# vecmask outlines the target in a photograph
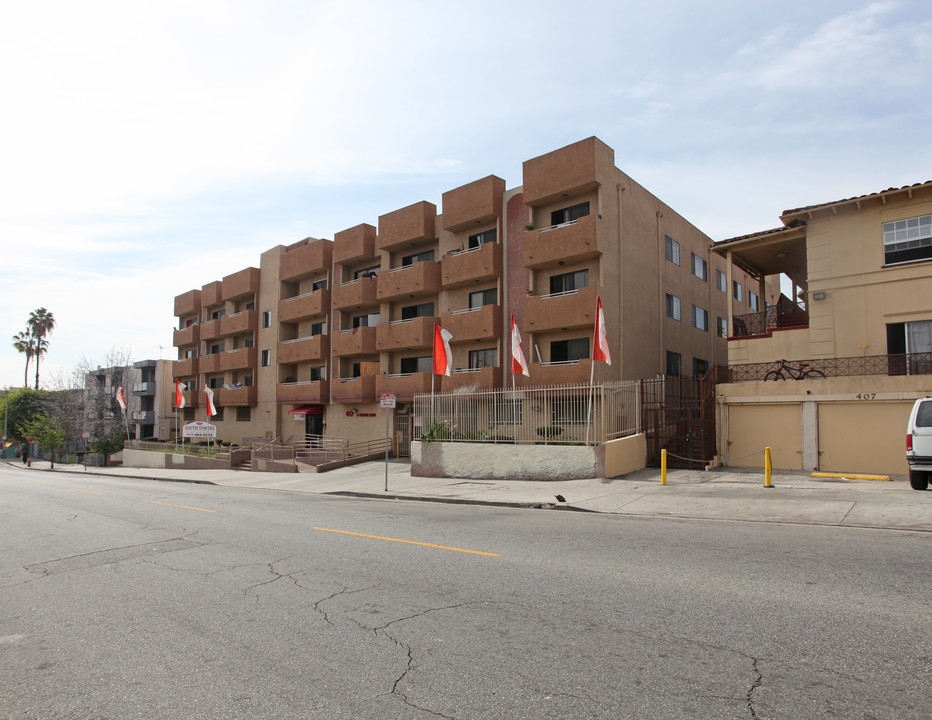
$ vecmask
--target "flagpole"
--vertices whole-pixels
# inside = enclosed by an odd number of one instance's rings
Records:
[[[592,411],[593,384],[594,380],[594,374],[595,360],[591,360],[589,396],[587,414],[586,437],[586,446],[589,446],[589,439]]]

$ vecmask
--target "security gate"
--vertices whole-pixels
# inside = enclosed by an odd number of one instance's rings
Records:
[[[642,400],[641,415],[647,443],[647,466],[659,467],[661,463],[661,450],[667,449],[667,467],[686,468],[700,468],[711,461],[716,451],[715,433],[714,380],[714,371],[701,377],[683,378],[661,376],[651,380],[642,380],[641,396]]]

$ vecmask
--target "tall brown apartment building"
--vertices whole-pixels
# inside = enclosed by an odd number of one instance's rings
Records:
[[[443,193],[441,211],[430,202],[419,202],[378,217],[378,226],[362,223],[335,234],[334,240],[310,238],[263,252],[258,268],[250,267],[175,297],[176,379],[188,384],[186,419],[205,419],[203,385],[214,387],[219,437],[238,443],[244,437],[301,438],[306,432],[360,440],[385,436],[385,417],[378,402],[381,393],[394,393],[400,403],[395,415],[404,418],[415,394],[466,389],[589,382],[597,296],[602,298],[613,364],[595,363],[595,382],[669,375],[703,374],[712,364],[726,364],[729,302],[732,316],[757,311],[776,298],[760,298],[759,284],[735,266],[728,285],[725,259],[710,250],[712,240],[615,166],[613,149],[593,137],[524,162],[522,187],[508,190],[503,179],[491,175]],[[453,373],[448,378],[430,373],[434,322],[452,333]],[[511,377],[510,317],[516,317],[531,375]]]

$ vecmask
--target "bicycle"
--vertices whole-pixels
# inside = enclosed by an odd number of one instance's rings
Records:
[[[789,365],[785,359],[780,359],[780,369],[770,371],[764,376],[764,381],[774,381],[791,379],[796,380],[818,378],[826,378],[825,373],[815,368],[810,367],[809,363],[801,363],[797,366]]]

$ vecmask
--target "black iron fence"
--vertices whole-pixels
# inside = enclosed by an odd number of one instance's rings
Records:
[[[900,376],[907,375],[932,375],[932,352],[924,353],[898,354],[788,361],[782,360],[772,362],[735,365],[716,369],[718,382],[742,382],[814,379],[833,377],[849,377],[875,375]]]
[[[795,304],[782,294],[777,303],[770,306],[764,311],[735,316],[733,320],[731,337],[748,337],[766,334],[776,328],[806,327],[809,323],[809,314],[807,308],[802,304]]]

